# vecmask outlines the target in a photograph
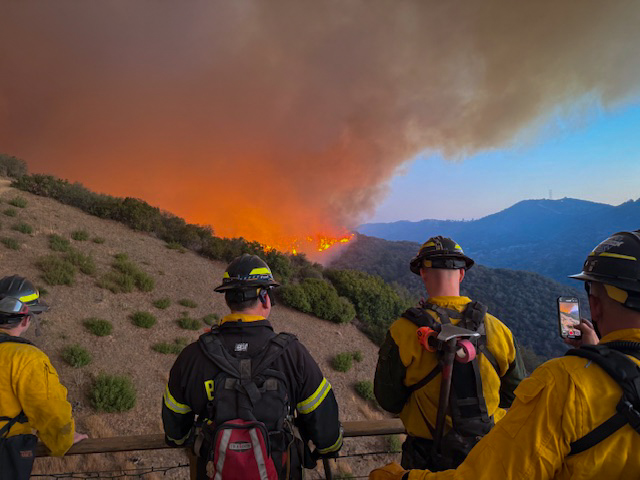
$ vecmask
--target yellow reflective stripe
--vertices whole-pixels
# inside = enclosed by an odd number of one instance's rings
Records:
[[[427,242],[422,246],[425,247],[434,246],[435,248],[436,244],[433,242]]]
[[[227,272],[225,272],[223,276],[223,279],[227,279],[230,278],[229,273]]]
[[[620,303],[624,304],[627,301],[629,293],[617,287],[608,284],[604,284],[607,293],[610,298]]]
[[[185,443],[188,439],[190,435],[191,432],[190,431],[181,439],[177,440],[167,435],[167,439],[173,442],[177,445],[181,445]]]
[[[39,293],[37,292],[32,294],[20,297],[19,298],[20,301],[23,302],[29,302],[35,300],[39,298]]]
[[[315,410],[322,402],[325,398],[331,389],[330,383],[324,377],[316,391],[305,400],[297,404],[296,408],[300,414],[308,414]]]
[[[165,406],[174,412],[180,414],[185,414],[191,412],[191,408],[187,405],[179,403],[175,399],[171,394],[168,385],[167,386],[163,397]]]
[[[272,273],[269,268],[265,267],[260,267],[252,269],[249,275],[268,274],[270,275]]]
[[[637,261],[636,257],[619,254],[606,252],[604,252],[597,255],[599,256],[616,258],[628,260]]]
[[[342,429],[340,429],[340,433],[338,438],[336,442],[334,444],[329,447],[322,449],[318,449],[319,454],[325,454],[334,452],[340,449],[342,445],[343,441],[343,434]]]
[[[427,268],[431,268],[432,266],[432,261],[430,260],[424,260],[423,263],[423,267]]]

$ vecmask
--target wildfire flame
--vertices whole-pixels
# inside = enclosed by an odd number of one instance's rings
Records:
[[[277,242],[272,242],[268,244],[263,244],[265,251],[277,250],[294,254],[302,253],[323,252],[338,244],[345,244],[350,242],[354,238],[354,233],[349,233],[338,236],[334,236],[322,234],[317,234],[313,236],[309,236],[302,238],[294,238]]]

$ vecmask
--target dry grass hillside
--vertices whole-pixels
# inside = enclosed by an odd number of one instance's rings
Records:
[[[37,338],[31,330],[28,335],[51,359],[69,393],[79,430],[95,437],[158,433],[162,430],[160,415],[161,398],[175,355],[153,352],[152,345],[162,342],[171,343],[180,338],[194,341],[206,326],[200,319],[211,312],[223,316],[226,310],[222,296],[212,292],[224,273],[225,264],[207,260],[191,252],[169,249],[164,242],[145,234],[135,232],[120,224],[96,218],[50,199],[14,190],[4,179],[0,186],[0,275],[20,274],[29,278],[47,293],[43,298],[53,307],[44,316],[43,335]],[[382,418],[383,414],[374,406],[360,399],[352,389],[356,381],[373,378],[378,348],[352,324],[339,325],[277,305],[270,318],[276,330],[293,332],[307,346],[332,384],[338,398],[342,420],[360,420]],[[35,472],[43,474],[76,471],[91,471],[169,466],[187,462],[185,454],[178,450],[146,451],[115,455],[99,454],[58,459],[40,459],[36,461]],[[52,254],[62,255],[51,250],[49,237],[52,233],[68,239],[74,249],[92,257],[98,269],[91,275],[76,273],[74,286],[49,286],[36,263],[41,257]],[[130,376],[138,393],[134,409],[124,413],[97,413],[90,404],[88,394],[94,379],[101,372]],[[152,292],[113,293],[96,285],[111,269],[115,254],[126,253],[131,261],[156,281]],[[365,475],[371,467],[394,456],[360,457],[339,461],[339,468],[344,474]],[[388,438],[348,439],[342,453],[387,450]],[[62,358],[61,351],[72,343],[84,347],[92,356],[91,364],[78,368],[70,367]],[[329,365],[335,354],[347,351],[361,351],[364,358],[345,373],[336,372]],[[96,317],[112,322],[113,330],[110,335],[99,337],[89,332],[82,324],[89,317]],[[129,317],[136,311],[151,312],[158,320],[149,330],[135,326]],[[199,322],[199,331],[183,330],[176,321],[184,312]],[[150,474],[139,478],[188,478],[187,469],[179,469],[166,475]],[[172,300],[167,309],[156,308],[152,303],[163,296]],[[72,233],[79,230],[89,233],[87,240],[72,240]],[[24,208],[10,205],[17,196],[27,200]],[[195,301],[196,307],[186,307],[177,303],[183,299]]]

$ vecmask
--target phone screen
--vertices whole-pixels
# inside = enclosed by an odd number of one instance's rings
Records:
[[[560,328],[560,334],[562,338],[577,338],[581,337],[581,331],[575,327],[580,323],[579,300],[575,297],[558,297],[558,312]]]

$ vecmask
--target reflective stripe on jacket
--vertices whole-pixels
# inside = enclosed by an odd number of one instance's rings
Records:
[[[424,418],[434,427],[436,421],[441,377],[440,373],[425,386],[412,393],[408,388],[423,379],[437,364],[437,357],[435,353],[427,352],[420,344],[416,334],[417,326],[409,320],[401,317],[392,324],[386,339],[380,350],[374,385],[374,390],[377,400],[384,409],[399,414],[409,434],[418,437],[432,439],[431,435]],[[496,422],[504,416],[505,410],[499,406],[509,407],[514,397],[514,390],[526,374],[524,365],[511,332],[505,325],[492,315],[487,314],[484,321],[487,339],[487,347],[496,360],[500,375],[488,359],[479,353],[478,359],[484,395],[489,415],[493,415]],[[466,297],[432,297],[428,301],[439,306],[462,312],[471,300]],[[431,310],[427,311],[438,321],[437,314]],[[451,323],[457,324],[461,319],[451,318]],[[447,425],[451,427],[451,419],[447,416]]]
[[[73,444],[74,428],[71,405],[66,399],[67,389],[60,383],[57,373],[46,354],[33,345],[10,342],[0,343],[0,416],[14,417],[24,410],[29,423],[15,423],[8,435],[31,434],[33,430],[38,430],[38,436],[55,456],[62,456]],[[0,427],[7,423],[2,421]]]
[[[583,358],[569,356],[550,360],[536,369],[516,390],[516,400],[506,416],[473,449],[462,465],[456,470],[434,473],[415,470],[410,473],[409,480],[434,480],[447,479],[484,480],[503,478],[513,479],[560,480],[596,478],[608,479],[623,479],[640,478],[640,435],[627,424],[600,443],[578,454],[569,456],[570,444],[587,434],[614,414],[622,393],[621,388],[599,367]],[[620,340],[640,342],[640,329],[627,329],[614,332],[602,338],[602,343]]]

